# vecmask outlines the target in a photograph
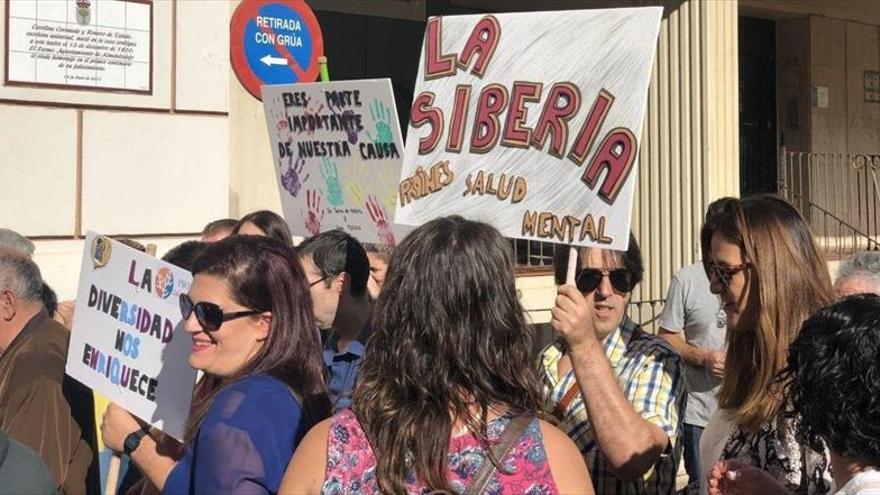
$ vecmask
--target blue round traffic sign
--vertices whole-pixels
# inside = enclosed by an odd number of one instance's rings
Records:
[[[315,81],[319,72],[317,58],[323,54],[323,41],[319,25],[313,13],[303,0],[244,0],[235,11],[231,22],[230,41],[232,66],[239,80],[250,93],[260,99],[260,87],[265,84],[279,84]]]

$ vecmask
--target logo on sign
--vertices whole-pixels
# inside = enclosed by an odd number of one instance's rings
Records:
[[[154,286],[156,294],[161,298],[166,299],[171,296],[174,288],[174,279],[173,274],[169,268],[161,268],[156,274]]]

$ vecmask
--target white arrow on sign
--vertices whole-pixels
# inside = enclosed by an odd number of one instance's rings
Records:
[[[259,60],[268,66],[277,65],[287,65],[289,61],[285,58],[279,57],[274,57],[270,55],[266,55]]]

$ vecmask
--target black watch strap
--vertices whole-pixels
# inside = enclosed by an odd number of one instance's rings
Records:
[[[123,453],[130,456],[138,447],[143,437],[148,433],[149,429],[149,425],[145,425],[145,426],[129,434],[125,439],[123,445]]]

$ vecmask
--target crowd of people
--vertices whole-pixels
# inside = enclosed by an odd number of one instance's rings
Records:
[[[511,246],[493,226],[455,216],[438,218],[415,229],[395,247],[364,244],[341,230],[322,232],[294,246],[287,223],[275,213],[260,210],[237,220],[218,220],[205,227],[201,240],[184,242],[162,258],[193,273],[192,289],[180,297],[181,318],[194,346],[188,364],[200,371],[182,445],[116,405],[108,406],[99,429],[107,447],[131,459],[120,492],[142,494],[274,493],[641,494],[880,494],[880,251],[859,252],[842,262],[835,283],[803,217],[787,202],[769,194],[740,199],[722,198],[708,206],[700,235],[702,262],[682,268],[671,281],[656,336],[626,316],[632,293],[643,278],[645,261],[633,236],[626,251],[578,247],[573,285],[568,279],[569,252],[560,248],[553,263],[558,290],[550,320],[557,337],[534,356],[536,335],[517,294]],[[91,392],[63,374],[74,305],[58,301],[32,259],[33,243],[12,231],[0,231],[0,493],[94,493],[97,484]],[[682,463],[689,479],[684,487],[677,477]]]

